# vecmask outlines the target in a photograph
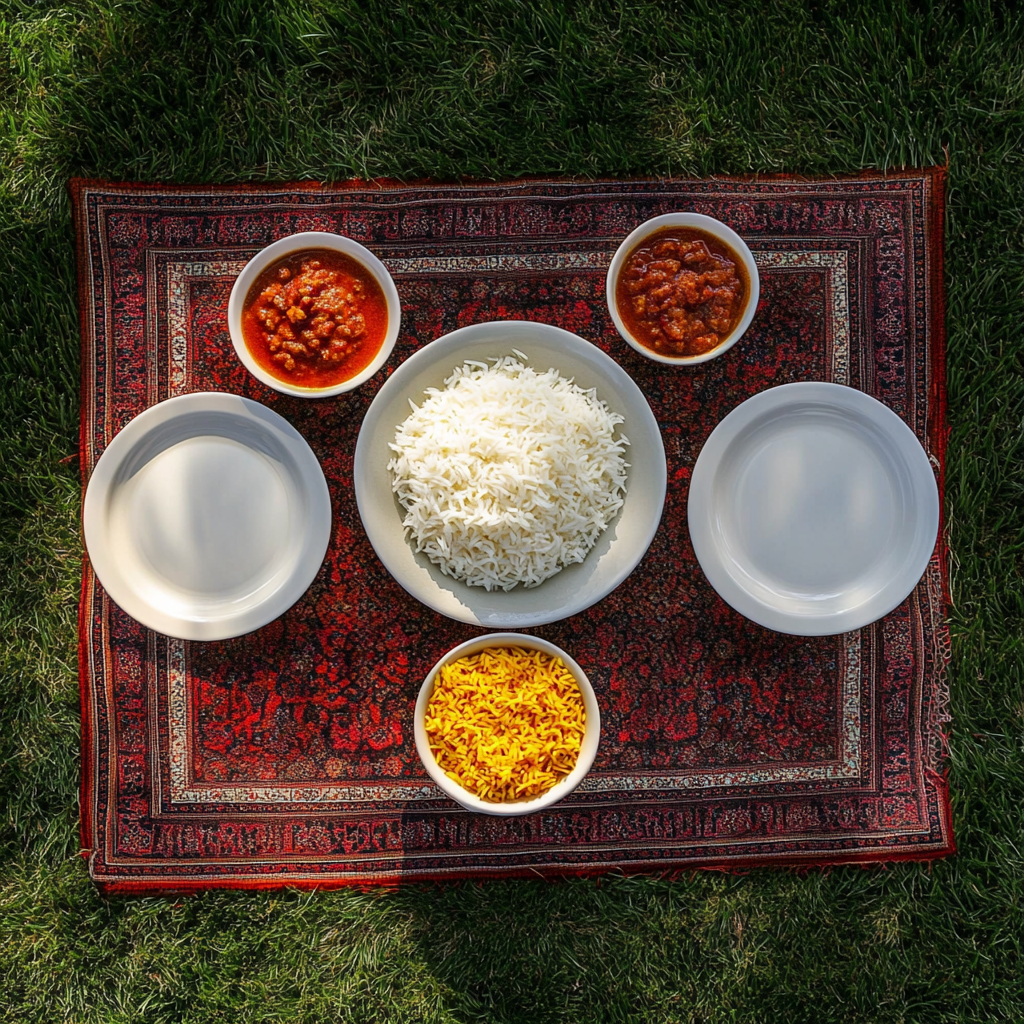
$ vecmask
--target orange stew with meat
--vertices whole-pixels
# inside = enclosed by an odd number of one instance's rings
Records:
[[[618,312],[628,331],[639,344],[660,354],[671,356],[694,356],[710,351],[727,338],[743,315],[749,290],[749,280],[740,257],[715,236],[697,229],[669,227],[656,232],[644,239],[626,258],[616,285],[616,301]]]
[[[379,282],[361,262],[334,250],[305,250],[285,256],[262,273],[248,293],[242,316],[243,334],[247,348],[259,366],[282,382],[313,389],[326,388],[355,377],[373,361],[383,343],[389,323],[385,296]]]

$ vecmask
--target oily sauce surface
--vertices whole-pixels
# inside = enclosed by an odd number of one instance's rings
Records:
[[[749,290],[749,281],[740,257],[727,245],[711,234],[693,228],[669,227],[649,235],[626,258],[616,284],[616,301],[618,312],[630,334],[642,345],[658,353],[671,356],[700,355],[713,349],[726,339],[743,315]]]
[[[333,250],[312,249],[291,253],[265,269],[249,291],[241,317],[245,344],[258,365],[277,379],[298,387],[325,388],[349,380],[371,363],[383,343],[388,324],[387,306],[382,288],[368,269],[355,259]]]

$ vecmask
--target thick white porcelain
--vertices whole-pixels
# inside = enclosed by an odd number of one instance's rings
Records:
[[[595,345],[557,327],[528,321],[495,321],[468,326],[435,340],[408,358],[380,389],[363,420],[355,452],[354,485],[360,516],[375,552],[398,583],[423,604],[453,619],[493,628],[526,628],[566,618],[595,604],[626,579],[647,551],[659,524],[666,493],[667,471],[661,433],[648,403],[629,375]],[[598,398],[625,418],[618,430],[631,441],[624,456],[629,465],[624,507],[582,563],[567,567],[535,588],[488,592],[449,578],[423,554],[416,554],[404,535],[402,509],[394,495],[388,465],[396,429],[409,414],[409,400],[420,403],[427,387],[441,388],[454,369],[469,359],[482,361],[511,354],[514,348],[523,352],[537,371],[553,367],[585,389],[596,388]]]
[[[401,325],[401,309],[397,289],[385,265],[364,246],[347,237],[327,232],[302,232],[280,239],[263,249],[246,264],[233,285],[228,305],[228,325],[231,341],[238,357],[249,372],[264,384],[281,393],[304,398],[323,398],[353,390],[371,378],[384,366],[394,347]],[[245,343],[242,324],[245,301],[252,286],[267,267],[291,254],[310,249],[324,249],[339,252],[361,263],[380,284],[387,304],[388,324],[384,340],[374,360],[354,377],[329,387],[311,388],[292,385],[271,375],[256,362]]]
[[[249,399],[222,393],[194,393],[170,399],[143,411],[114,438],[98,461],[88,484],[83,511],[85,542],[93,568],[108,594],[121,608],[143,624],[166,635],[191,640],[219,640],[253,631],[281,615],[305,592],[321,566],[330,539],[331,507],[327,485],[317,458],[301,435],[277,413]]]
[[[880,618],[901,603],[918,583],[933,553],[939,524],[938,490],[931,464],[919,441],[903,420],[877,400],[853,388],[818,382],[798,382],[774,388],[751,397],[722,420],[705,443],[692,473],[687,518],[696,555],[709,581],[724,600],[751,620],[776,631],[800,635],[829,635],[858,629]]]
[[[583,669],[561,648],[538,637],[517,633],[496,633],[475,638],[452,649],[435,664],[421,686],[414,712],[414,740],[420,759],[431,778],[445,794],[468,810],[494,815],[509,816],[534,813],[567,797],[581,783],[593,764],[600,741],[600,713],[593,687]],[[550,790],[531,799],[500,804],[482,800],[462,787],[443,772],[432,753],[424,725],[426,710],[437,674],[443,666],[491,647],[517,646],[559,657],[572,674],[582,694],[586,717],[585,732],[577,762],[573,770]]]
[[[621,337],[634,349],[651,360],[667,364],[682,365],[695,365],[717,357],[733,346],[744,334],[753,320],[759,300],[759,276],[756,263],[746,242],[732,229],[717,219],[696,213],[678,212],[655,217],[640,225],[626,237],[614,254],[606,278],[606,299],[611,317]],[[724,241],[741,259],[749,281],[749,289],[743,314],[731,332],[714,348],[700,355],[688,356],[676,356],[659,353],[643,345],[633,337],[619,314],[616,299],[616,285],[623,265],[630,253],[653,233],[671,227],[679,227],[699,229]]]

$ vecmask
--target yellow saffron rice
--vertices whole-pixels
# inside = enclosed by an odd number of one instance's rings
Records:
[[[432,753],[447,775],[467,790],[487,802],[501,803],[528,799],[543,794],[573,770],[578,758],[585,729],[585,712],[581,692],[563,660],[540,651],[511,647],[494,647],[457,660],[439,670],[425,714],[425,727]]]

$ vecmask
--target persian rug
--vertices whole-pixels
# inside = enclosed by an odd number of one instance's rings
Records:
[[[899,414],[923,443],[941,488],[944,458],[943,171],[933,169],[847,179],[520,181],[492,185],[368,182],[334,185],[207,187],[72,182],[82,336],[81,466],[84,482],[115,434],[147,406],[186,392],[217,390],[246,395],[280,412],[305,436],[322,464],[333,500],[333,535],[323,568],[305,596],[283,617],[255,633],[225,642],[187,643],[146,630],[111,603],[85,561],[79,619],[83,742],[82,834],[92,878],[107,892],[386,883],[409,880],[836,864],[935,858],[954,850],[943,752],[947,702],[946,554],[940,537],[930,566],[911,596],[882,620],[855,632],[818,639],[782,635],[750,623],[719,599],[696,563],[686,527],[687,488],[695,460],[713,427],[748,396],[788,381],[826,380],[862,389]],[[407,356],[450,330],[479,321],[520,318],[548,322],[577,333],[619,361],[641,387],[661,424],[668,460],[668,497],[657,537],[636,571],[604,601],[571,619],[531,630],[567,649],[591,676],[600,703],[603,731],[595,766],[577,793],[541,814],[510,819],[465,813],[434,788],[414,753],[412,711],[420,681],[443,652],[484,630],[442,618],[408,596],[379,563],[362,529],[353,492],[353,452],[362,417],[380,385]],[[224,316],[233,280],[249,257],[274,239],[307,229],[340,232],[365,244],[388,265],[402,298],[403,330],[386,369],[353,393],[317,402],[283,397],[250,377],[234,355]],[[691,368],[667,368],[636,353],[617,336],[605,304],[605,270],[622,237],[645,219],[679,209],[719,217],[746,237],[761,270],[761,305],[749,333],[722,357]]]

